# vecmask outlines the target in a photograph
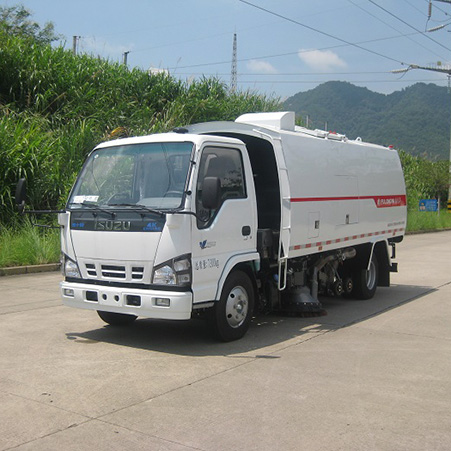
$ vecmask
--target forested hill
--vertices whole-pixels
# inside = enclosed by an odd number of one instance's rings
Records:
[[[427,155],[434,158],[444,159],[449,157],[451,99],[446,87],[442,87],[432,84],[419,83],[388,95],[381,94],[344,82],[331,81],[323,84],[307,92],[301,92],[287,99],[284,104],[284,108],[295,112],[305,121],[309,116],[309,128],[317,128],[324,129],[327,124],[327,130],[342,133],[353,139],[360,137],[365,141],[386,145],[393,145],[414,155]]]

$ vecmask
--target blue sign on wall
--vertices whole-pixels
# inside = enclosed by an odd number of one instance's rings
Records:
[[[424,199],[419,201],[419,210],[422,211],[437,212],[438,210],[438,203],[437,199]]]

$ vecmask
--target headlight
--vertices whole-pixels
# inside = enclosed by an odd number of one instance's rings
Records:
[[[158,285],[185,286],[189,286],[191,283],[191,255],[184,255],[165,262],[155,267],[153,272],[152,283]]]
[[[166,265],[155,270],[153,277],[153,283],[163,285],[176,285],[177,283],[176,274],[172,267]]]
[[[64,264],[62,266],[63,270],[63,274],[65,277],[80,278],[81,278],[81,276],[77,263],[70,259],[65,255],[63,255],[63,262]]]

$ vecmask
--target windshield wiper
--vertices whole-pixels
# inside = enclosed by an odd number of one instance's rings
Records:
[[[109,206],[122,207],[131,207],[138,210],[147,212],[157,214],[161,216],[165,216],[165,212],[161,211],[162,210],[153,209],[144,205],[140,204],[124,203],[110,203]]]
[[[120,206],[129,207],[137,207],[138,210],[146,211],[152,213],[158,214],[162,216],[164,216],[167,214],[174,214],[191,215],[197,218],[199,217],[196,213],[189,211],[185,211],[177,209],[160,210],[154,209],[151,208],[141,204],[117,203],[119,204],[107,204],[109,205],[122,207]]]
[[[115,215],[114,211],[110,211],[106,209],[104,209],[95,204],[91,203],[84,202],[80,203],[70,203],[69,206],[74,205],[79,205],[83,207],[88,207],[94,211],[100,211],[106,214],[110,215],[114,218],[116,214]]]

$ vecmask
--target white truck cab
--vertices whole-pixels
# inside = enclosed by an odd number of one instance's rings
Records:
[[[194,125],[171,133],[121,139],[100,144],[89,155],[69,197],[65,212],[58,214],[61,228],[64,279],[60,287],[64,304],[74,307],[96,310],[104,321],[113,325],[132,323],[138,316],[172,320],[188,320],[195,314],[205,314],[211,321],[218,338],[232,341],[245,335],[255,310],[320,313],[322,309],[318,294],[350,295],[371,299],[378,285],[389,286],[389,273],[398,270],[393,260],[395,243],[402,240],[406,223],[406,197],[401,167],[396,150],[347,139],[343,136],[299,128],[294,125],[294,112],[243,115],[234,122],[216,122]]]

